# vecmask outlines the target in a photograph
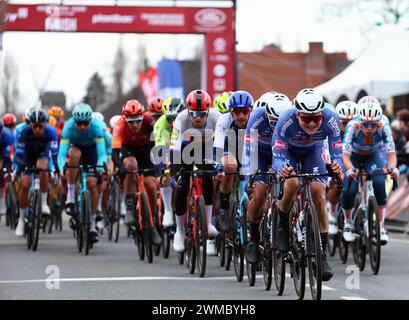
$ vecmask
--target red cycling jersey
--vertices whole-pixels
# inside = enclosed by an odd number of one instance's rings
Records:
[[[136,132],[132,131],[129,127],[125,119],[125,116],[121,116],[117,122],[113,131],[112,148],[115,149],[121,149],[123,145],[125,145],[136,148],[144,146],[150,143],[151,134],[153,130],[152,119],[150,115],[144,112],[142,126],[140,130]]]

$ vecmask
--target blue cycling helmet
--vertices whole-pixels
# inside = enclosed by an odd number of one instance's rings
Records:
[[[253,97],[246,91],[243,91],[239,90],[241,91],[236,91],[230,96],[229,103],[229,107],[232,108],[249,108],[253,107],[254,101]]]
[[[93,112],[92,111],[91,107],[87,104],[83,103],[76,104],[73,110],[72,115],[75,121],[87,121],[91,120]]]
[[[30,113],[29,119],[30,123],[38,123],[45,122],[48,120],[48,116],[46,112],[43,110],[39,108],[35,108],[31,110]]]

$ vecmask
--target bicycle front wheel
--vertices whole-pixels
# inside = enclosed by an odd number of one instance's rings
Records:
[[[285,285],[285,274],[286,266],[284,256],[284,254],[277,249],[277,240],[278,234],[279,216],[277,207],[273,206],[272,209],[272,238],[273,244],[272,242],[273,250],[273,268],[274,282],[277,295],[281,296],[283,294]]]
[[[381,254],[380,224],[378,213],[379,212],[377,203],[375,197],[371,196],[368,201],[368,237],[367,241],[371,268],[374,274],[378,274],[380,268]]]
[[[355,214],[353,219],[354,227],[355,240],[353,246],[353,256],[355,264],[357,265],[360,271],[364,270],[366,262],[366,246],[365,242],[364,219],[365,212],[362,208],[358,208]]]
[[[142,235],[148,262],[151,263],[153,262],[153,247],[152,234],[153,232],[151,223],[151,219],[149,209],[148,201],[146,193],[142,193],[140,199],[139,205],[141,206],[142,224],[143,228],[142,229]]]
[[[292,277],[296,294],[299,300],[301,300],[304,298],[305,290],[305,257],[303,249],[305,245],[301,236],[301,231],[304,227],[303,222],[299,220],[294,221],[295,217],[294,216],[296,213],[294,208],[290,213],[290,218],[291,224],[290,235],[291,257],[291,262],[290,266],[291,270],[291,277]],[[293,226],[293,221],[295,223]]]
[[[207,246],[206,248],[207,242],[207,223],[204,198],[200,196],[197,200],[196,209],[196,232],[195,237],[196,243],[196,247],[197,255],[196,253],[197,264],[199,276],[203,278],[205,275],[206,270]]]
[[[309,281],[310,285],[311,293],[313,300],[321,300],[322,284],[322,262],[321,241],[320,237],[319,226],[316,209],[313,204],[307,206],[305,212],[306,232],[307,254],[306,253],[309,275]]]
[[[83,244],[84,254],[87,255],[89,254],[89,250],[91,246],[90,231],[91,221],[92,217],[91,204],[91,199],[89,191],[84,191],[82,194],[82,220],[83,220],[81,224],[83,236]]]

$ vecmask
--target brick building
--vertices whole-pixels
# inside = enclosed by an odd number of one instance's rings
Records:
[[[256,100],[264,93],[268,91],[274,91],[281,92],[288,95],[291,100],[301,88],[314,87],[330,79],[345,69],[352,62],[347,59],[347,52],[335,53],[325,53],[323,50],[323,43],[319,42],[313,42],[309,44],[309,51],[305,53],[292,53],[282,52],[280,48],[272,44],[265,47],[259,52],[238,52],[239,85],[239,89],[249,91]]]

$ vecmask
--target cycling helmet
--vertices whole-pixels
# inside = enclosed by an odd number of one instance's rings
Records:
[[[228,111],[229,105],[229,101],[231,94],[230,92],[223,92],[223,93],[217,96],[214,100],[213,104],[216,109],[221,113],[225,113]]]
[[[352,120],[357,112],[357,105],[355,102],[351,101],[343,101],[339,103],[338,103],[335,110],[340,120]]]
[[[37,123],[46,122],[48,119],[47,113],[43,110],[39,108],[35,108],[31,110],[29,118],[30,123]]]
[[[208,111],[211,105],[211,99],[208,93],[202,90],[193,90],[193,91],[189,93],[186,99],[186,104],[188,109],[192,111]]]
[[[307,88],[299,91],[294,101],[295,108],[302,113],[307,113],[311,114],[321,112],[324,108],[324,100],[322,96],[313,89]]]
[[[109,122],[111,128],[113,129],[115,126],[117,122],[121,117],[121,115],[116,115],[112,117],[111,118]]]
[[[13,127],[15,126],[17,121],[17,117],[12,113],[7,113],[2,116],[3,125],[6,127]]]
[[[151,100],[148,106],[148,111],[152,113],[160,114],[164,113],[162,111],[162,106],[164,101],[165,100],[161,98],[158,98]]]
[[[360,98],[357,103],[358,105],[366,101],[376,102],[380,104],[378,99],[376,97],[372,96],[364,96]]]
[[[236,91],[230,96],[229,103],[229,107],[232,108],[252,108],[254,103],[253,97],[246,91],[243,91],[239,90],[241,91]]]
[[[265,103],[266,112],[269,118],[278,120],[279,117],[281,113],[287,110],[292,107],[292,106],[291,102],[287,96],[281,93],[272,94],[270,93],[269,95],[265,97],[264,103]]]
[[[92,117],[93,118],[98,120],[99,121],[104,122],[104,115],[100,112],[93,112]]]
[[[51,126],[56,127],[57,125],[57,119],[53,116],[50,115],[48,121],[48,122]]]
[[[366,97],[361,98],[360,103],[358,103],[358,114],[361,121],[366,122],[376,122],[380,120],[383,114],[383,112],[381,106],[379,102],[376,98],[368,96]]]
[[[136,116],[143,115],[144,111],[144,108],[142,104],[137,100],[131,99],[133,100],[129,100],[123,105],[122,110],[123,115],[128,116]]]
[[[51,116],[52,116],[58,119],[63,117],[64,116],[64,112],[61,107],[56,106],[52,106],[48,111],[48,115]]]
[[[28,108],[24,110],[23,114],[22,121],[28,123],[29,121],[29,119],[31,108]]]
[[[75,121],[87,121],[91,120],[92,116],[92,112],[93,113],[91,108],[88,104],[82,103],[80,103],[76,105],[73,110],[72,115]]]
[[[172,97],[168,97],[170,98],[165,99],[162,106],[162,110],[164,114],[177,114],[184,110],[185,106],[183,100],[179,98]]]
[[[270,97],[272,97],[270,96],[278,93],[274,91],[270,91],[272,92],[267,92],[262,95],[261,95],[259,99],[255,101],[254,105],[254,109],[255,108],[265,107],[266,103],[266,99]]]

